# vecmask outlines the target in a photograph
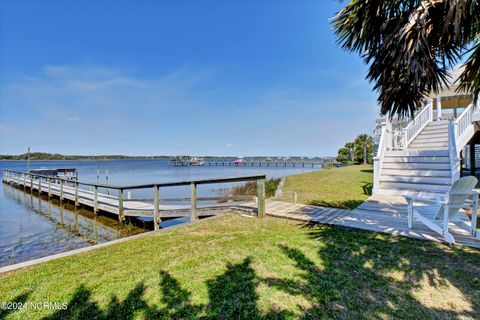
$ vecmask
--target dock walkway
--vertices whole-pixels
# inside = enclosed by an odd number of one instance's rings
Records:
[[[146,217],[154,219],[155,230],[159,228],[159,222],[163,219],[171,219],[189,216],[194,220],[201,217],[210,216],[232,209],[250,211],[255,210],[257,215],[263,216],[265,200],[265,175],[186,181],[182,181],[140,185],[119,186],[85,182],[73,181],[31,173],[8,170],[4,170],[3,182],[40,194],[48,194],[48,198],[55,197],[63,201],[71,201],[77,206],[91,207],[95,213],[102,211],[117,215],[121,223],[126,216],[135,217]],[[197,185],[221,183],[243,182],[246,181],[257,181],[257,200],[252,207],[251,202],[254,196],[233,196],[197,197]],[[159,189],[173,186],[191,186],[191,197],[174,199],[160,199]],[[125,190],[133,189],[150,189],[153,194],[153,199],[125,199],[123,195]],[[101,188],[118,191],[118,197],[109,194],[98,192]],[[189,205],[170,205],[160,204],[169,201],[189,202]],[[198,205],[198,201],[208,201],[206,205]],[[88,191],[85,187],[93,189]]]
[[[381,196],[372,196],[354,210],[347,210],[316,206],[310,205],[296,204],[271,200],[266,201],[266,215],[271,216],[296,220],[311,223],[323,223],[345,227],[398,235],[400,236],[427,240],[443,242],[443,238],[437,233],[429,229],[422,223],[418,221],[414,221],[413,229],[408,228],[407,221],[407,203],[403,197]],[[449,226],[449,230],[455,239],[457,244],[459,244],[471,247],[480,248],[480,236],[474,237],[470,232],[470,220],[465,213],[460,212]]]

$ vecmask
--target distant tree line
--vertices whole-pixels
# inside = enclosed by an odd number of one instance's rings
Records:
[[[28,154],[26,153],[18,155],[0,155],[0,160],[57,160],[106,160],[129,159],[169,159],[169,156],[136,156],[114,155],[96,155],[92,156],[70,155],[64,155],[56,153],[34,152]]]
[[[365,164],[369,164],[373,163],[373,158],[374,148],[373,139],[370,135],[366,134],[361,134],[352,142],[347,142],[344,147],[339,149],[337,155],[337,162],[344,163]]]

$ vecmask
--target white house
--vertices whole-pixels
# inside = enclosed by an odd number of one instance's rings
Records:
[[[377,152],[374,161],[374,185],[373,192],[377,194],[398,195],[443,193],[462,175],[462,168],[471,168],[463,173],[475,175],[475,143],[480,141],[478,132],[480,128],[477,121],[480,121],[480,110],[477,105],[472,102],[472,95],[466,92],[457,92],[458,84],[457,80],[463,69],[455,68],[449,74],[452,81],[438,93],[433,93],[424,102],[423,108],[417,112],[414,117],[405,123],[392,122],[389,118],[379,127],[377,122],[378,142]]]

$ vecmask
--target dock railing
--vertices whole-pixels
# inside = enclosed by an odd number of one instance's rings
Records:
[[[241,196],[231,197],[227,196],[215,197],[197,197],[198,186],[202,185],[256,181],[257,197],[257,217],[262,219],[265,215],[265,185],[266,175],[241,176],[237,177],[207,179],[183,181],[166,182],[132,185],[119,185],[96,183],[81,181],[74,181],[62,178],[13,170],[3,169],[3,181],[6,183],[15,183],[31,190],[37,189],[38,193],[47,193],[49,198],[53,196],[52,185],[59,186],[59,193],[57,192],[61,202],[65,200],[65,186],[69,184],[71,193],[69,198],[75,205],[86,204],[93,208],[94,213],[97,213],[99,209],[99,195],[98,191],[101,187],[107,190],[117,190],[117,197],[105,195],[101,195],[117,203],[117,212],[120,223],[125,220],[125,214],[124,201],[137,201],[140,199],[124,199],[125,191],[129,190],[146,189],[151,189],[153,194],[153,214],[154,228],[159,229],[160,202],[164,200],[160,198],[160,189],[168,187],[189,186],[191,190],[190,203],[190,211],[192,221],[198,219],[198,210],[197,201],[203,201],[224,200],[246,198]],[[88,201],[82,203],[79,189],[89,194]],[[179,198],[175,199],[164,199],[167,201],[181,201],[188,200],[188,198]],[[79,187],[84,186],[94,190],[88,191]]]

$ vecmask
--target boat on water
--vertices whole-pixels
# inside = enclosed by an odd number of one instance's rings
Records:
[[[204,158],[191,156],[179,155],[181,156],[176,156],[170,159],[170,163],[173,165],[178,166],[204,166],[205,162]]]
[[[72,181],[78,181],[78,172],[76,168],[58,168],[54,169],[44,168],[40,168],[36,169],[31,169],[27,171],[31,173],[46,176],[50,176],[53,178],[60,178]]]

